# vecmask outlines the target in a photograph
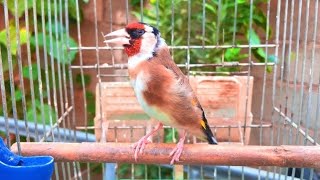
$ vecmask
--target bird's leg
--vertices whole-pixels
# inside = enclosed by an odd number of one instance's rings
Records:
[[[159,123],[153,130],[144,136],[137,142],[134,145],[133,143],[133,147],[135,151],[134,152],[134,157],[136,162],[138,158],[138,153],[142,153],[145,147],[145,145],[149,143],[150,141],[147,139],[157,131],[163,127],[163,124],[161,123]]]
[[[179,141],[174,149],[171,151],[170,156],[171,157],[172,155],[172,159],[170,163],[172,165],[173,165],[175,161],[179,161],[179,159],[182,153],[185,139],[186,137],[186,131],[184,131],[183,135],[179,140]]]

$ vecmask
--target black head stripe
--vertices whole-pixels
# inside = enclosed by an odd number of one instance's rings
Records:
[[[152,26],[151,26],[153,28],[153,32],[155,35],[156,36],[160,35],[159,34],[159,30],[156,28]]]
[[[152,27],[153,31],[151,32],[154,33],[155,36],[158,36],[159,34],[159,30],[153,26],[146,23],[140,22],[138,23]]]

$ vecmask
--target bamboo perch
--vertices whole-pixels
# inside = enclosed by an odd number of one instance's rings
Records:
[[[222,145],[194,144],[185,144],[183,152],[178,163],[176,164],[197,164],[243,166],[270,166],[293,167],[301,167],[320,168],[320,146],[256,146]],[[169,154],[176,144],[156,144],[152,143],[147,145],[142,155],[139,155],[138,161],[136,163],[133,157],[133,150],[130,143],[21,143],[22,155],[30,156],[39,155],[50,155],[54,157],[56,161],[105,162],[135,163],[148,164],[168,164],[171,160]],[[12,146],[13,152],[17,153],[17,143]]]

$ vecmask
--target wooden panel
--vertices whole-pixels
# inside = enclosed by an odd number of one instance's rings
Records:
[[[245,114],[247,117],[246,119],[247,125],[252,123],[251,104],[252,95],[253,77],[243,77],[239,76],[227,77],[198,76],[196,77],[190,77],[190,82],[205,112],[210,125],[215,126],[243,126],[245,121]],[[102,124],[107,125],[105,129],[109,127],[115,127],[119,126],[117,133],[121,134],[121,136],[116,137],[112,128],[106,134],[107,141],[119,141],[124,142],[135,141],[142,137],[145,132],[145,129],[134,129],[135,136],[133,138],[131,129],[126,129],[118,130],[122,127],[135,126],[148,126],[150,131],[157,123],[156,121],[151,121],[151,125],[147,123],[150,121],[144,121],[150,119],[143,111],[137,101],[133,90],[129,83],[130,82],[107,82],[101,84],[101,106],[103,118],[100,118],[100,101],[98,95],[96,101],[96,116],[95,121],[96,131],[95,131],[98,141],[101,137],[101,119],[104,119]],[[217,129],[213,129],[217,135],[218,141],[222,141],[241,142],[241,130],[243,133],[243,128],[219,128]],[[247,128],[245,136],[246,136],[246,145],[249,141],[249,137],[251,129]],[[99,86],[97,85],[96,90],[96,94],[99,95]],[[248,93],[248,101],[246,107],[246,97]],[[162,130],[160,134],[164,134]],[[245,112],[247,109],[247,115]]]

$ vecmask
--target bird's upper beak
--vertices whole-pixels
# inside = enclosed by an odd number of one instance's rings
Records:
[[[104,36],[105,38],[110,37],[114,37],[114,38],[107,40],[104,41],[105,43],[117,45],[128,45],[130,44],[129,39],[130,41],[130,36],[126,31],[125,29],[119,29],[121,30],[117,30],[110,33]]]

